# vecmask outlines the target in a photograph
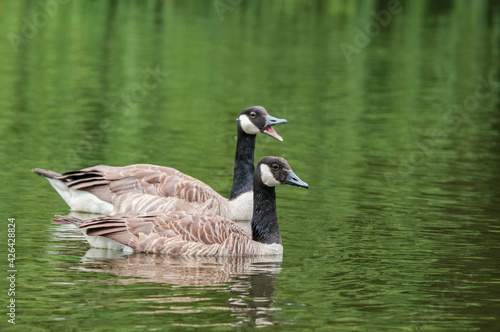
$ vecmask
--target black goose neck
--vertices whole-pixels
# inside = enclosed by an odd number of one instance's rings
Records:
[[[255,241],[267,244],[277,243],[281,245],[282,241],[279,229],[276,208],[276,199],[275,188],[264,185],[260,179],[260,172],[258,169],[255,173],[254,188],[254,196],[253,215],[251,223],[252,231],[252,239]]]
[[[255,167],[254,166],[254,155],[256,135],[251,135],[244,132],[238,120],[237,127],[237,144],[235,156],[233,183],[230,195],[230,199],[233,199],[244,193],[252,190],[253,175]]]

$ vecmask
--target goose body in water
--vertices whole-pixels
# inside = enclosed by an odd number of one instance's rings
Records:
[[[231,221],[221,216],[177,211],[131,217],[119,215],[102,217],[85,221],[76,218],[57,216],[56,222],[64,223],[73,222],[84,232],[89,243],[94,246],[115,249],[122,249],[126,253],[141,252],[179,256],[211,257],[224,256],[246,256],[279,255],[283,254],[283,247],[277,219],[275,187],[284,184],[288,184],[308,189],[308,185],[295,175],[285,159],[278,157],[265,157],[258,162],[253,178],[253,216],[251,221],[252,235],[248,234]]]
[[[101,165],[62,174],[37,168],[33,172],[47,178],[51,184],[71,208],[74,211],[108,214],[124,214],[135,215],[157,211],[173,211],[177,210],[215,214],[234,220],[250,220],[252,216],[252,180],[254,168],[254,157],[255,141],[257,133],[265,133],[278,140],[283,140],[274,130],[273,125],[287,122],[286,120],[273,117],[261,106],[254,106],[244,110],[237,119],[237,144],[235,158],[233,184],[229,199],[222,196],[206,184],[173,168],[144,164],[116,167]]]

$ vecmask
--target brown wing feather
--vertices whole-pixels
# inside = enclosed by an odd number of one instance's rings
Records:
[[[125,194],[115,197],[113,202],[114,206],[114,213],[126,215],[139,215],[147,212],[147,213],[171,211],[175,211],[196,212],[196,206],[176,197],[162,197],[153,195],[130,193],[129,194]]]
[[[202,257],[255,255],[280,253],[275,249],[266,249],[266,245],[256,242],[238,226],[229,220],[217,215],[206,216],[199,214],[193,214],[182,212],[169,212],[167,213],[155,214],[135,217],[115,216],[110,216],[84,221],[73,218],[59,217],[59,221],[68,221],[76,223],[81,230],[86,230],[88,235],[96,235],[108,237],[122,244],[128,245],[136,251],[141,252],[164,254],[172,256],[195,256]]]
[[[115,167],[104,165],[100,165],[62,174],[34,168],[33,172],[48,178],[60,180],[70,189],[89,191],[100,199],[116,205],[113,200],[122,195],[137,193],[163,197],[174,197],[189,203],[199,204],[194,208],[200,208],[202,204],[210,200],[221,202],[226,200],[208,185],[173,168],[144,164],[139,164],[122,167]],[[190,211],[194,209],[184,206],[178,201],[163,204],[163,209],[176,210],[184,209]],[[134,208],[135,213],[155,210],[145,208],[141,210]],[[126,211],[118,208],[117,213]],[[202,207],[201,211],[206,211]]]
[[[85,231],[88,236],[102,236],[110,238],[122,244],[126,244],[130,241],[132,236],[127,230],[126,219],[119,215],[114,216],[109,216],[87,220],[83,220],[69,216],[56,216],[55,223],[65,223],[70,222],[76,224],[80,230]],[[148,231],[145,227],[143,231]],[[147,227],[147,224],[143,225]]]
[[[172,197],[177,197],[189,202],[202,201],[206,200],[208,195],[217,193],[212,188],[201,181],[172,168],[145,164],[139,164],[122,167],[118,172],[114,169],[103,174],[104,178],[113,183],[111,188],[112,192],[122,194],[126,192],[146,193],[159,196]],[[119,182],[125,179],[130,182],[133,178],[134,189],[131,188],[131,182],[126,185]]]

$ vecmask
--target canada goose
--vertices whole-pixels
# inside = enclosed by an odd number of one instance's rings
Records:
[[[229,200],[219,194],[209,186],[204,183],[173,168],[144,164],[131,165],[122,167],[116,167],[101,165],[62,174],[37,168],[32,171],[47,178],[52,185],[70,207],[72,211],[89,212],[107,214],[115,214],[122,213],[136,215],[160,210],[165,211],[178,210],[218,214],[227,218],[239,220],[250,220],[252,213],[252,180],[254,168],[255,135],[260,132],[267,134],[278,140],[283,140],[276,132],[272,126],[276,124],[287,123],[286,119],[280,119],[270,116],[262,106],[254,106],[244,110],[237,119],[237,143],[235,159],[233,183]],[[140,199],[137,194],[148,194]]]
[[[265,157],[259,161],[254,172],[253,183],[253,216],[251,222],[252,232],[250,236],[231,221],[218,215],[209,215],[177,211],[132,217],[120,215],[102,217],[85,221],[72,217],[57,216],[56,222],[73,222],[85,233],[88,241],[92,246],[116,249],[121,249],[128,253],[134,252],[141,252],[179,256],[213,257],[220,256],[248,256],[279,255],[283,253],[282,241],[277,220],[275,186],[286,184],[308,188],[308,184],[299,179],[293,172],[285,159],[278,157]]]

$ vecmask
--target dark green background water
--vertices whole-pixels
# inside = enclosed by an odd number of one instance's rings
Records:
[[[0,1],[0,57],[1,207],[2,307],[7,306],[7,218],[16,218],[16,326],[7,323],[6,308],[1,313],[0,327],[18,331],[46,331],[173,330],[199,327],[233,331],[235,326],[290,330],[430,330],[497,330],[500,316],[500,97],[500,3],[496,1],[405,1],[396,6],[384,1],[65,1],[43,7],[38,1]],[[68,214],[68,208],[48,183],[30,172],[33,167],[67,171],[98,164],[121,165],[147,163],[171,166],[198,178],[227,196],[230,188],[235,144],[235,119],[244,107],[263,105],[272,115],[289,119],[289,124],[275,128],[285,138],[282,143],[262,135],[257,138],[256,158],[275,154],[287,158],[296,174],[311,185],[309,191],[288,187],[278,188],[278,212],[285,250],[283,263],[247,260],[180,261],[144,255],[122,256],[116,253],[92,251],[76,231],[50,224],[54,214]]]

